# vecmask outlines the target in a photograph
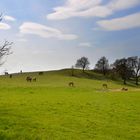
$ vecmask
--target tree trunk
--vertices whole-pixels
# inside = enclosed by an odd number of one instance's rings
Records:
[[[71,71],[71,76],[74,76],[74,68],[72,68]]]
[[[136,85],[140,84],[138,82],[138,77],[136,75]]]
[[[105,74],[105,70],[104,66],[102,70],[103,72],[104,77],[106,73]]]
[[[104,69],[103,71],[104,77],[106,74],[105,70]]]
[[[72,69],[72,73],[71,76],[74,76],[74,71]]]
[[[126,79],[124,79],[124,85],[126,85]]]
[[[83,68],[83,74],[84,72],[84,66]]]

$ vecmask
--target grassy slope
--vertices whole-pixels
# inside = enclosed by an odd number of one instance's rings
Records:
[[[30,73],[24,74],[14,75],[12,79],[8,78],[10,77],[2,76],[0,78],[0,140],[6,139],[19,140],[43,139],[54,140],[72,140],[70,139],[79,140],[83,139],[88,140],[140,140],[140,126],[139,128],[140,120],[140,91],[133,87],[129,87],[129,92],[123,92],[117,91],[123,87],[121,84],[117,84],[109,80],[105,80],[101,75],[94,74],[90,75],[91,80],[87,78],[89,78],[89,74],[82,75],[78,70],[76,73],[77,77],[70,77],[70,70],[64,70],[62,71],[57,71],[44,73],[44,75],[40,76],[36,73]],[[27,75],[30,75],[37,78],[37,82],[31,83],[27,83],[25,79]],[[105,92],[102,88],[102,83],[108,83],[110,90]],[[76,86],[73,88],[68,87],[68,82],[73,80]],[[95,80],[97,79],[103,79],[101,80]]]

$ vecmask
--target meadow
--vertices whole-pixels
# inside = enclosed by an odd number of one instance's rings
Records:
[[[62,70],[58,71],[54,71],[46,72],[42,75],[38,75],[38,73],[32,73],[14,74],[12,78],[9,78],[9,76],[0,76],[0,140],[82,140],[80,139],[87,140],[140,140],[140,87],[130,86],[131,85],[125,87],[128,88],[128,91],[121,91],[121,88],[125,86],[120,82],[112,81],[108,79],[103,78],[103,76],[98,74],[93,74],[91,78],[88,74],[83,76],[81,71],[77,71],[76,76],[72,77],[69,70]],[[28,75],[38,78],[36,82],[28,82],[25,80]],[[69,87],[68,84],[70,81],[74,81],[75,87]],[[107,83],[109,89],[103,89],[102,84]]]

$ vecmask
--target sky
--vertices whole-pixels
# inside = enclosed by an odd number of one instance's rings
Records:
[[[1,72],[7,71],[11,73],[15,72],[19,72],[21,69],[23,72],[30,71],[43,71],[67,68],[69,68],[76,63],[76,60],[83,56],[88,57],[90,64],[90,68],[93,69],[97,61],[100,57],[105,56],[108,58],[110,63],[113,63],[117,58],[121,58],[131,56],[140,56],[140,0],[0,0],[0,12],[3,16],[3,19],[0,23],[0,45],[2,46],[5,40],[13,43],[11,51],[14,52],[10,55],[5,57],[3,60],[5,63],[1,66],[0,71]]]

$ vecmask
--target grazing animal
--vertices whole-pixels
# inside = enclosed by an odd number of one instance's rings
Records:
[[[74,82],[69,82],[69,84],[67,84],[71,87],[74,87]]]
[[[107,90],[108,86],[107,84],[103,84],[103,86],[102,84],[103,88],[106,88]]]
[[[35,83],[37,79],[36,78],[35,76],[32,80],[33,80]]]
[[[12,78],[12,74],[11,73],[9,77]]]
[[[42,75],[43,75],[43,72],[40,72],[37,74]]]
[[[128,89],[123,87],[122,90],[123,91],[128,91]]]
[[[26,76],[26,81],[29,82],[33,81],[32,80],[32,78],[28,76],[27,78]]]

